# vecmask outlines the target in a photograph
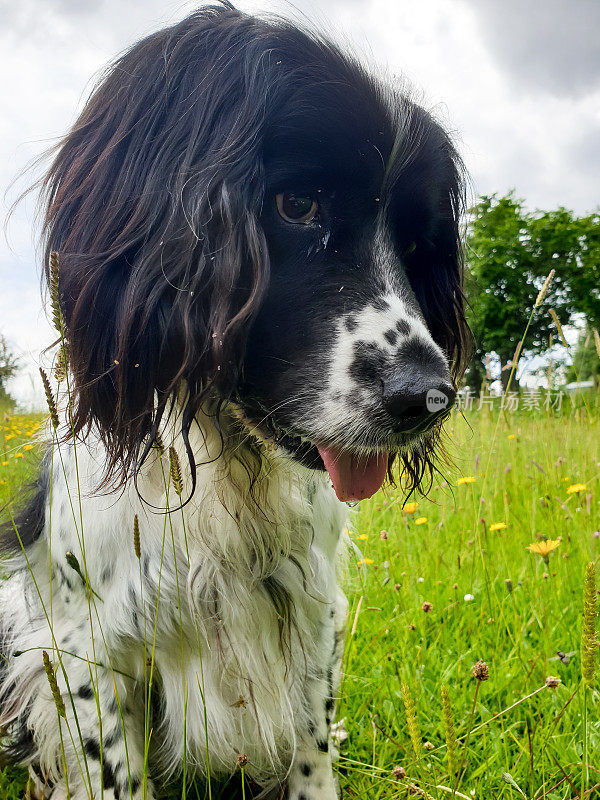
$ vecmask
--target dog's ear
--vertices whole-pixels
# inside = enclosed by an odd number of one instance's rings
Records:
[[[254,72],[244,62],[244,41],[251,23],[247,17],[225,6],[207,9],[139,43],[116,62],[90,98],[77,122],[59,146],[45,183],[47,208],[44,229],[47,255],[54,250],[60,255],[59,292],[66,325],[69,361],[74,380],[73,395],[76,432],[95,425],[109,450],[109,473],[120,467],[122,477],[147,443],[175,392],[186,397],[188,424],[210,386],[221,398],[234,392],[241,369],[246,334],[268,280],[267,247],[258,220],[264,183],[259,156],[265,97],[259,65]]]
[[[461,159],[448,134],[429,113],[406,98],[401,98],[398,103],[403,119],[399,126],[399,149],[388,178],[402,188],[403,202],[396,214],[401,239],[410,244],[403,258],[408,277],[433,338],[447,354],[454,380],[457,385],[469,361],[471,352],[471,333],[465,317],[463,244],[461,234],[466,221],[466,196],[467,174]]]
[[[424,277],[419,286],[420,303],[433,338],[442,348],[448,357],[454,382],[457,386],[470,360],[472,341],[471,333],[465,315],[463,230],[466,224],[466,174],[461,160],[447,134],[438,129],[435,145],[436,152],[431,154],[437,182],[437,203],[432,215],[432,226],[428,236],[420,248],[414,251],[416,272]],[[426,260],[428,269],[419,269],[420,265]]]
[[[465,317],[465,299],[463,290],[464,268],[461,231],[465,221],[466,197],[466,173],[460,157],[447,133],[429,113],[406,97],[398,97],[397,107],[399,111],[398,132],[386,180],[397,187],[398,202],[393,209],[394,221],[400,240],[404,244],[403,265],[430,332],[447,356],[454,382],[457,386],[470,358],[471,346],[471,333]],[[429,437],[410,453],[399,455],[403,489],[409,493],[415,490],[426,495],[431,487],[437,460],[444,452],[440,442],[440,427],[436,426]]]

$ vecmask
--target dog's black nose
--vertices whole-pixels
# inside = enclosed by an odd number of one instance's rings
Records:
[[[396,429],[403,432],[415,431],[420,432],[426,430],[433,425],[440,415],[450,409],[456,397],[455,390],[447,377],[434,374],[429,370],[412,367],[384,382],[383,393],[383,405],[388,414],[394,418]]]

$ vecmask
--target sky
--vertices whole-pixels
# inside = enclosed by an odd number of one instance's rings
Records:
[[[293,3],[276,0],[237,0],[238,8],[251,13],[276,13],[315,25],[377,70],[409,83],[420,102],[437,116],[453,134],[471,176],[471,196],[513,190],[532,209],[565,206],[582,215],[600,207],[600,1],[591,0],[311,0]],[[54,340],[40,296],[40,265],[34,192],[14,206],[21,193],[43,174],[43,164],[30,165],[72,125],[103,68],[132,43],[163,26],[174,23],[197,7],[199,3],[145,0],[0,0],[0,49],[4,76],[0,86],[0,211],[5,233],[0,238],[0,328],[23,366],[9,388],[25,407],[39,405],[41,394],[37,374],[41,351]]]

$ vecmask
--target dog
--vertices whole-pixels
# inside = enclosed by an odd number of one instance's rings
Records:
[[[47,274],[63,365],[58,412],[33,496],[3,532],[6,578],[0,585],[1,678],[0,705],[5,759],[30,767],[32,797],[153,800],[172,776],[230,776],[242,768],[261,796],[285,796],[293,800],[334,800],[338,795],[331,730],[340,684],[347,602],[338,584],[348,546],[348,505],[373,495],[398,468],[404,490],[426,489],[436,462],[442,423],[450,410],[470,346],[462,290],[461,221],[465,191],[465,171],[448,132],[401,88],[374,75],[323,36],[276,17],[256,18],[224,2],[203,7],[182,21],[141,40],[115,62],[92,93],[75,125],[57,147],[44,184],[44,243],[53,269]]]

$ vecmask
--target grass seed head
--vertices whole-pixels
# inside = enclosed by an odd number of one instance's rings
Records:
[[[43,658],[43,663],[54,701],[59,715],[66,719],[66,712],[64,702],[61,695],[56,678],[48,653],[44,650],[42,654]]]
[[[77,558],[73,552],[67,551],[65,555],[65,559],[70,568],[74,570],[78,575],[85,584],[85,578],[82,572],[81,567]]]
[[[446,753],[448,772],[451,776],[455,775],[458,767],[458,747],[455,730],[454,721],[454,717],[449,694],[445,684],[441,689],[443,717],[446,745]]]
[[[584,607],[581,646],[582,658],[581,656],[582,677],[585,684],[589,686],[593,683],[596,670],[596,659],[598,648],[598,639],[596,629],[597,608],[596,577],[595,564],[591,562],[586,565],[584,585]]]
[[[178,455],[174,447],[170,446],[169,450],[170,470],[171,479],[175,490],[178,496],[181,496],[183,491],[183,485],[180,462]]]
[[[65,379],[67,374],[67,357],[66,346],[61,344],[58,351],[54,368],[54,374],[55,378],[59,383]]]
[[[64,337],[64,322],[60,303],[59,290],[59,255],[56,251],[52,251],[50,255],[49,267],[50,287],[50,300],[52,313],[52,317],[54,325],[61,338]]]
[[[559,336],[564,347],[569,348],[569,346],[564,335],[561,324],[559,320],[555,310],[553,308],[549,308],[549,313],[557,329]]]
[[[57,429],[59,425],[59,418],[56,404],[48,377],[44,369],[41,366],[39,369],[43,384],[51,421],[54,429]]]
[[[133,533],[134,551],[139,561],[141,555],[140,540],[139,521],[137,513],[134,517],[133,529]]]
[[[546,686],[549,688],[553,689],[559,686],[561,682],[561,681],[560,677],[554,676],[547,676],[545,682]]]
[[[421,755],[422,741],[418,725],[415,706],[408,684],[402,684],[401,689],[405,710],[407,720],[407,724],[413,750],[418,759]]]
[[[555,269],[552,269],[546,278],[544,283],[539,293],[535,302],[535,308],[540,306],[549,288],[550,284],[554,277],[555,273]]]
[[[597,329],[594,328],[593,332],[595,345],[598,356],[600,359],[600,335]]]

